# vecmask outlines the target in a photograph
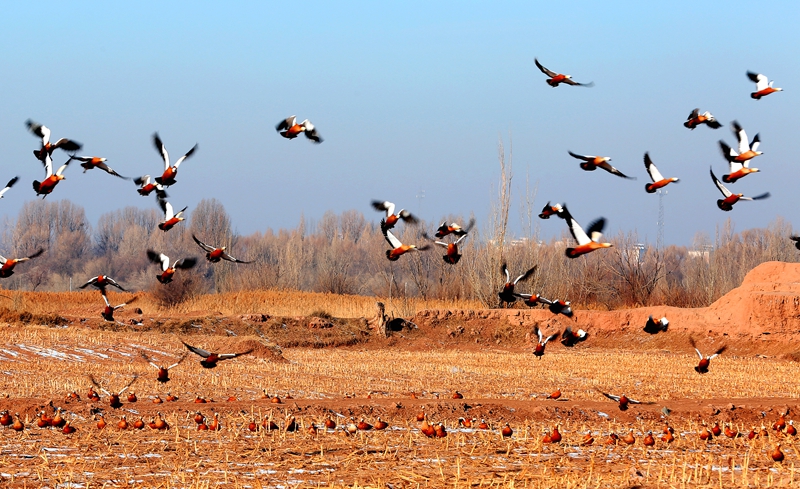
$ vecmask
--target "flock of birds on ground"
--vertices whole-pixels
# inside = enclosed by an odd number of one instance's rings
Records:
[[[64,172],[73,161],[79,161],[85,172],[97,168],[121,179],[130,180],[108,166],[104,157],[75,155],[83,145],[65,137],[51,143],[51,130],[45,126],[29,120],[26,127],[41,140],[40,148],[32,152],[45,168],[45,179],[33,182],[34,192],[44,198],[53,192],[58,183],[65,179]],[[738,142],[736,150],[720,139],[719,146],[729,165],[729,173],[722,176],[721,182],[710,169],[711,179],[724,198],[717,200],[717,207],[729,212],[739,200],[759,200],[769,197],[769,192],[748,198],[742,193],[732,193],[723,183],[732,184],[759,169],[750,167],[750,161],[761,154],[759,134],[749,141],[745,130],[734,120],[731,125]],[[147,196],[154,192],[165,219],[157,226],[165,233],[184,220],[185,207],[175,213],[165,190],[175,184],[180,165],[196,152],[197,144],[172,164],[165,146],[156,132],[152,140],[164,163],[163,173],[156,178],[146,175],[133,179],[139,194]],[[546,220],[555,215],[564,220],[577,245],[566,249],[566,257],[575,258],[613,245],[601,240],[605,218],[596,219],[585,231],[572,216],[565,203],[552,205],[548,201],[539,217]],[[386,251],[386,257],[394,262],[407,252],[428,250],[430,245],[403,244],[391,231],[400,220],[412,225],[418,222],[412,213],[404,209],[397,212],[395,204],[387,201],[372,201],[373,208],[386,214],[380,222],[381,230],[391,249]],[[535,266],[512,280],[507,265],[503,262],[501,272],[507,280],[499,293],[500,305],[509,305],[520,299],[529,306],[545,305],[552,313],[574,318],[569,301],[546,299],[540,295],[515,292],[515,286],[535,274]],[[422,238],[446,249],[443,261],[455,266],[462,256],[458,248],[476,222],[472,219],[466,226],[443,222],[435,232],[435,239],[422,232]],[[169,284],[177,271],[193,268],[198,260],[190,256],[173,260],[162,252],[146,250],[148,258],[162,269],[156,279],[162,284]],[[544,354],[547,343],[561,336],[561,343],[570,348],[587,339],[588,333],[581,329],[573,331],[572,327],[546,336],[537,326],[534,330],[538,340],[532,353],[540,359]],[[302,134],[315,143],[323,141],[314,125],[307,119],[299,123],[291,115],[275,127],[282,137],[292,140]],[[106,292],[108,285],[126,291],[121,285],[107,275],[99,275],[87,281],[81,288],[92,286],[99,290],[106,306],[101,314],[106,321],[115,321],[114,312],[133,301],[112,306]],[[580,168],[586,171],[601,169],[625,179],[632,179],[610,164],[610,157],[577,154],[569,151],[570,156],[581,161]],[[200,365],[207,370],[216,367],[218,362],[248,354],[251,350],[235,353],[217,353],[183,343],[188,351],[201,357]],[[646,152],[643,163],[652,182],[645,185],[646,192],[653,193],[671,183],[680,181],[677,177],[664,178]],[[251,263],[231,257],[224,246],[210,246],[193,235],[194,242],[204,251],[209,262]],[[747,76],[757,85],[751,97],[757,100],[780,90],[765,75],[748,72]],[[692,130],[702,124],[716,130],[722,126],[711,113],[693,109],[684,125]],[[553,88],[563,84],[590,87],[594,85],[575,82],[571,76],[551,71],[535,60],[536,66],[548,77],[546,81]],[[76,431],[63,418],[59,407],[52,419],[41,411],[37,423],[39,427],[56,426],[68,434]],[[30,256],[14,259],[0,258],[0,277],[11,277],[16,265],[40,256],[45,250],[39,249]],[[690,342],[700,360],[694,371],[700,374],[708,373],[710,361],[727,350],[725,346],[704,357],[691,337]],[[125,387],[116,393],[108,392],[92,377],[92,384],[108,396],[110,408],[122,407],[120,397],[138,378],[134,377]],[[157,370],[156,380],[165,385],[169,380],[169,371],[180,364],[186,355],[170,366],[158,365],[143,353],[144,359]],[[655,321],[651,315],[644,326],[644,332],[655,334],[667,331],[669,322],[666,317]],[[629,397],[601,392],[603,396],[617,403],[620,410],[625,411],[630,405],[643,403]],[[6,411],[0,414],[0,425],[22,431],[25,427],[18,415],[16,420]],[[423,414],[423,433],[429,436],[444,436],[444,425],[429,425]],[[218,429],[220,425],[217,416],[207,425],[205,417],[198,413],[195,419],[199,429]],[[58,149],[68,152],[68,160],[54,172],[52,155]],[[351,431],[387,428],[384,421],[369,426],[363,420]],[[167,422],[159,415],[159,419],[151,421],[150,428],[168,429]],[[557,444],[562,438],[557,427],[546,437]],[[20,177],[14,177],[0,192],[0,198],[16,184]],[[260,427],[268,429],[279,429],[271,420],[265,419]],[[96,402],[100,398],[91,387],[87,398]],[[777,446],[772,456],[776,462],[784,458]],[[128,429],[129,422],[122,416],[117,428]],[[469,428],[474,421],[461,418],[459,425]],[[721,429],[717,423],[708,436],[718,436]],[[505,438],[513,432],[507,424],[501,431]],[[293,418],[284,430],[295,431],[295,422]],[[724,433],[732,438],[740,435],[731,431],[727,426]],[[335,423],[329,419],[324,424],[327,429],[335,428]],[[256,432],[260,425],[252,421],[248,429]],[[793,436],[797,432],[789,422],[787,433]],[[106,424],[101,414],[97,427],[102,429]],[[593,440],[589,432],[582,444],[590,444]],[[643,443],[652,446],[652,433]],[[136,402],[136,395],[128,395],[128,402]],[[664,430],[666,438],[671,436],[672,428]],[[561,395],[558,391],[549,397],[556,400]],[[792,236],[795,241],[800,250],[800,237]],[[80,399],[74,391],[70,397]]]

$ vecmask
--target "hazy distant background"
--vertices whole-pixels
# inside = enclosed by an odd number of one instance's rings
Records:
[[[326,212],[356,209],[377,220],[368,202],[374,198],[391,200],[431,221],[448,214],[474,214],[484,223],[498,182],[497,145],[501,137],[508,151],[513,139],[514,193],[512,232],[521,233],[519,208],[527,177],[537,188],[536,211],[549,200],[569,203],[573,215],[584,225],[600,215],[608,218],[607,234],[633,230],[655,243],[659,197],[643,192],[647,178],[641,156],[647,150],[664,175],[681,177],[665,198],[667,244],[689,244],[699,230],[713,235],[715,226],[731,216],[738,230],[763,226],[780,214],[795,224],[798,137],[799,9],[794,2],[742,3],[671,2],[668,8],[635,1],[621,7],[595,2],[404,2],[400,4],[341,2],[239,2],[233,6],[210,2],[67,3],[42,1],[5,4],[0,39],[4,49],[0,106],[0,142],[3,148],[2,182],[18,174],[23,179],[0,203],[0,214],[13,218],[25,201],[35,197],[30,183],[44,174],[31,152],[39,144],[23,125],[29,117],[52,128],[54,139],[67,136],[85,144],[81,154],[107,156],[109,165],[125,176],[156,175],[164,169],[150,138],[158,130],[174,161],[197,142],[199,151],[182,165],[170,198],[177,209],[211,196],[221,200],[239,233],[296,227],[302,213],[312,223]],[[717,143],[720,138],[735,146],[729,122],[738,119],[751,137],[760,131],[764,155],[753,161],[761,170],[730,187],[747,195],[772,191],[769,201],[740,203],[728,214],[714,205],[720,196],[707,173],[711,164],[719,177],[728,170]],[[84,175],[76,163],[48,200],[67,199],[85,207],[92,223],[104,212],[129,205],[155,207],[155,199],[138,196],[134,186],[95,169]],[[312,120],[326,142],[316,146],[303,137],[289,142],[277,135],[273,125],[291,114]],[[601,171],[584,173],[566,151],[612,156],[612,164],[638,181],[624,180]],[[745,76],[747,69],[764,73],[786,90],[755,102],[748,96],[755,86]],[[533,63],[534,56],[549,68],[597,86],[550,88]],[[681,125],[693,107],[711,111],[726,127],[689,131]],[[562,221],[540,222],[544,238],[564,232]],[[55,153],[56,166],[67,160],[63,153]]]

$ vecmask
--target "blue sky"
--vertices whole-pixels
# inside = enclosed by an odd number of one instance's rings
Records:
[[[84,143],[83,154],[107,157],[110,166],[128,177],[159,173],[162,165],[150,139],[157,130],[174,159],[198,142],[198,152],[182,165],[170,199],[177,209],[211,196],[222,202],[240,233],[295,227],[302,215],[313,221],[327,212],[357,209],[377,221],[381,216],[368,205],[372,199],[391,200],[433,222],[448,214],[475,214],[484,224],[497,186],[497,141],[513,139],[514,193],[512,231],[520,233],[519,204],[527,176],[537,188],[536,212],[549,200],[568,203],[575,218],[584,225],[602,215],[608,219],[607,234],[634,230],[654,243],[659,199],[643,191],[647,178],[641,158],[646,150],[664,175],[681,177],[665,197],[666,243],[689,244],[697,231],[713,235],[715,226],[731,216],[737,230],[764,226],[779,215],[797,224],[794,181],[798,176],[797,147],[800,35],[795,27],[800,8],[791,2],[772,3],[767,9],[751,3],[671,2],[668,9],[643,2],[609,5],[592,2],[405,2],[399,3],[310,2],[294,3],[142,2],[119,6],[105,2],[41,2],[6,5],[0,35],[4,47],[3,96],[0,100],[0,137],[4,150],[2,181],[19,174],[22,181],[0,202],[0,213],[14,218],[24,202],[35,197],[30,182],[44,174],[31,152],[38,144],[23,124],[29,117],[52,128],[54,138],[69,137]],[[728,171],[716,141],[736,142],[728,127],[736,118],[751,136],[761,133],[763,155],[753,162],[761,170],[730,187],[749,196],[770,190],[771,200],[739,203],[730,214],[716,208],[719,194],[707,174],[710,165],[718,176]],[[84,175],[76,164],[49,199],[67,198],[85,207],[92,224],[104,212],[129,205],[155,207],[155,199],[138,196],[134,185],[95,170]],[[312,121],[326,141],[320,145],[278,137],[273,125],[292,113]],[[612,156],[612,164],[638,181],[627,181],[603,172],[584,173],[566,151]],[[534,56],[550,68],[596,84],[593,88],[549,87],[533,63]],[[748,97],[754,86],[744,75],[749,70],[764,73],[786,90],[756,102]],[[689,131],[681,125],[693,107],[711,111],[726,127]],[[563,222],[540,221],[544,238],[563,233]],[[56,165],[67,158],[57,152]]]

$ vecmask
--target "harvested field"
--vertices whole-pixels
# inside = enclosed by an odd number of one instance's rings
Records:
[[[798,444],[788,427],[800,408],[797,378],[800,373],[791,321],[772,321],[772,334],[765,335],[764,317],[763,307],[751,328],[726,331],[725,322],[691,322],[691,317],[710,317],[713,308],[667,313],[672,318],[669,332],[650,337],[638,324],[650,311],[576,312],[576,321],[525,311],[420,312],[413,318],[418,327],[381,338],[362,321],[329,318],[331,325],[320,330],[305,320],[275,317],[260,323],[251,318],[165,318],[109,330],[67,314],[67,323],[53,322],[45,326],[13,321],[2,327],[0,407],[25,423],[21,432],[4,426],[0,470],[2,487],[490,487],[791,487],[797,484]],[[570,349],[554,341],[540,360],[530,355],[532,325],[537,323],[549,332],[568,324],[590,330],[590,339]],[[194,354],[169,371],[169,383],[156,382],[156,370],[140,353],[159,365],[175,364],[185,352],[180,340],[221,353],[256,348],[252,354],[222,362],[214,369],[203,369]],[[701,376],[692,370],[699,359],[687,342],[690,335],[708,352],[725,343],[730,349],[711,362],[709,373]],[[116,409],[109,406],[109,395],[94,387],[102,399],[87,400],[91,377],[104,389],[115,394],[136,378]],[[39,413],[56,418],[55,406],[77,431],[69,435],[54,427],[37,427]],[[743,287],[727,296],[726,311],[733,316],[732,298],[753,296],[759,274],[775,270],[757,269]],[[129,424],[163,416],[169,429],[118,429],[123,414]],[[643,402],[623,411],[601,392],[626,395]],[[322,334],[333,341],[355,335],[357,342],[334,348],[307,338]],[[367,423],[388,422],[386,430],[358,430],[361,419]],[[446,437],[425,436],[424,428],[442,423]],[[207,426],[218,418],[221,430],[197,430],[196,413]],[[792,294],[777,286],[764,294],[777,294],[793,304]],[[732,433],[700,439],[717,426]],[[770,457],[778,443],[785,458],[780,464]],[[556,427],[563,438],[557,443],[544,442]],[[674,429],[674,441],[662,441],[667,424]],[[611,327],[621,316],[630,318],[625,326]],[[786,428],[772,427],[786,413]],[[616,444],[605,444],[612,433],[620,436]],[[557,389],[561,394],[558,401],[546,398]],[[99,414],[108,425],[98,430]],[[502,436],[506,423],[514,434]],[[261,428],[272,420],[278,429]],[[324,429],[329,418],[337,428]],[[286,430],[294,417],[296,430]],[[652,431],[653,444],[643,443]],[[750,307],[740,298],[737,308]]]

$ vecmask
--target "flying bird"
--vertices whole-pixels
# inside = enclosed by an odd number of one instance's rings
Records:
[[[600,218],[591,223],[588,230],[588,234],[583,229],[574,219],[569,212],[565,203],[561,215],[566,221],[571,234],[578,244],[578,247],[568,247],[566,250],[566,256],[570,258],[574,258],[598,249],[612,247],[612,243],[599,243],[605,223],[605,218]]]
[[[618,406],[621,411],[625,411],[629,408],[629,404],[653,404],[649,402],[647,403],[630,398],[625,395],[618,396],[600,391],[604,396],[616,402],[618,402]]]
[[[193,240],[206,252],[206,257],[209,262],[216,263],[222,260],[230,261],[231,262],[247,264],[247,263],[253,263],[249,261],[243,261],[235,258],[228,254],[226,250],[227,246],[216,248],[206,244],[198,239],[193,233],[192,236]]]
[[[461,234],[459,238],[453,242],[449,243],[434,240],[435,244],[446,248],[446,253],[443,257],[443,259],[446,263],[453,264],[453,265],[458,263],[462,255],[459,252],[458,248],[458,244],[467,237],[467,234]],[[423,237],[430,239],[424,232]]]
[[[760,144],[759,134],[756,134],[752,142],[748,142],[747,134],[737,121],[732,121],[732,129],[738,140],[738,146],[736,151],[729,147],[724,141],[720,140],[719,143],[724,157],[730,162],[743,163],[764,153],[756,150]],[[756,169],[750,169],[740,176],[735,177],[739,178],[749,173],[759,171]]]
[[[667,318],[663,317],[658,320],[654,320],[652,315],[650,315],[643,329],[646,333],[651,334],[656,334],[660,332],[666,332],[668,328],[669,322]]]
[[[568,154],[574,158],[584,161],[579,166],[586,171],[593,171],[600,168],[612,174],[619,176],[623,178],[635,180],[635,178],[627,176],[608,163],[612,159],[609,157],[605,157],[589,155],[581,155],[568,151]]]
[[[99,275],[90,279],[84,284],[78,287],[81,289],[83,289],[91,285],[97,288],[104,294],[106,293],[106,287],[110,285],[117,288],[122,291],[126,291],[123,287],[118,284],[115,280],[110,277],[103,275]]]
[[[552,301],[548,308],[552,313],[557,315],[562,314],[570,318],[572,318],[574,314],[572,309],[570,301],[556,300],[557,301]]]
[[[52,159],[48,153],[45,157],[45,165],[46,177],[42,182],[35,180],[32,184],[37,196],[42,194],[44,198],[53,191],[55,187],[60,181],[65,179],[63,173],[73,159],[71,156],[54,174]]]
[[[728,190],[716,177],[711,169],[710,170],[711,178],[725,198],[717,200],[717,206],[724,211],[731,211],[734,204],[741,200],[748,201],[760,200],[770,197],[770,193],[767,192],[754,197],[745,197],[742,193],[735,194]]]
[[[168,187],[176,183],[175,177],[176,177],[180,164],[194,153],[198,145],[196,144],[184,155],[177,160],[174,165],[170,165],[169,155],[157,132],[153,136],[154,144],[157,150],[161,155],[164,162],[165,168],[161,176],[155,178],[156,183]]]
[[[122,176],[106,164],[107,158],[84,156],[73,156],[73,159],[83,162],[79,165],[85,169],[83,173],[94,168],[98,168],[110,174],[129,181],[131,178]]]
[[[713,129],[717,129],[723,126],[717,121],[711,113],[707,111],[700,115],[699,108],[697,108],[692,111],[687,119],[684,123],[684,126],[692,130],[693,130],[702,123]]]
[[[390,232],[388,228],[386,228],[384,219],[381,222],[381,229],[386,240],[390,245],[393,248],[385,252],[387,257],[390,261],[394,261],[398,260],[400,256],[410,251],[423,251],[431,248],[427,245],[422,246],[410,245],[405,245]]]
[[[647,193],[654,193],[659,189],[673,182],[677,182],[680,180],[676,177],[668,178],[664,178],[653,163],[649,156],[649,152],[644,154],[644,163],[647,171],[653,183],[644,185]]]
[[[530,307],[535,307],[537,304],[550,305],[554,302],[541,296],[536,294],[532,294],[514,293],[515,297],[522,299],[524,304]]]
[[[0,190],[0,198],[3,198],[5,193],[12,187],[16,184],[20,177],[16,176],[10,180],[2,190]]]
[[[700,374],[704,374],[708,372],[710,361],[727,350],[727,346],[723,346],[716,350],[715,353],[709,356],[704,356],[699,350],[696,346],[696,343],[693,337],[690,337],[689,340],[690,344],[695,350],[698,355],[700,360],[697,366],[694,368],[696,372]]]
[[[158,224],[158,228],[165,232],[168,231],[178,223],[185,220],[183,216],[184,211],[189,207],[187,206],[176,213],[174,213],[172,205],[164,198],[158,198],[158,202],[163,211],[165,216],[165,220]]]
[[[109,301],[104,290],[101,294],[103,298],[105,303],[105,307],[101,314],[104,320],[110,322],[117,322],[113,316],[116,310],[121,308],[134,302],[137,298],[135,296],[126,302],[118,305],[112,306]]]
[[[557,332],[549,336],[545,337],[542,332],[538,326],[534,326],[534,330],[538,338],[538,343],[534,348],[533,355],[541,359],[545,352],[546,345],[549,341],[553,340],[559,336],[561,332]]]
[[[556,203],[555,205],[551,205],[549,200],[542,210],[538,217],[542,219],[549,219],[553,215],[559,215],[562,210],[561,204]]]
[[[0,256],[0,278],[7,278],[13,275],[15,266],[20,263],[26,262],[39,256],[45,251],[40,247],[36,252],[31,255],[27,257],[13,259],[9,259],[2,256]]]
[[[765,96],[774,92],[783,91],[783,89],[773,87],[774,81],[769,81],[767,76],[748,71],[747,74],[748,78],[756,84],[756,91],[751,93],[751,98],[758,100]]]
[[[253,349],[238,353],[225,353],[221,354],[212,352],[196,347],[190,345],[182,341],[188,350],[198,355],[204,359],[199,362],[205,368],[215,368],[219,361],[230,359],[247,354],[251,353]]]
[[[506,280],[502,289],[498,294],[500,301],[500,306],[511,304],[515,302],[517,298],[514,292],[515,285],[519,282],[526,280],[534,274],[538,266],[533,267],[512,281],[506,264],[504,261],[501,266],[501,273],[505,274]]]
[[[276,130],[285,138],[290,139],[294,139],[301,133],[305,133],[307,138],[318,144],[324,141],[319,135],[314,125],[307,119],[303,120],[300,124],[296,123],[296,116],[293,115],[280,122],[276,127]]]
[[[790,236],[790,238],[793,242],[794,240],[794,245],[799,251],[800,249],[800,236],[794,236],[796,235]]]
[[[197,259],[193,257],[179,259],[170,266],[170,260],[168,256],[162,253],[157,253],[152,250],[147,250],[147,256],[152,262],[160,265],[162,270],[161,274],[157,276],[158,281],[163,284],[167,284],[172,281],[177,269],[189,269],[195,266],[197,262]]]
[[[567,326],[565,330],[562,335],[561,343],[566,347],[573,347],[578,343],[584,341],[588,338],[588,333],[581,329],[574,331],[571,326]]]
[[[48,156],[51,156],[55,149],[61,149],[69,153],[74,153],[82,148],[81,144],[63,137],[54,143],[50,142],[51,133],[50,129],[29,119],[26,121],[26,125],[30,131],[41,139],[41,148],[33,152],[36,158],[45,163]]]
[[[459,238],[465,236],[471,230],[475,223],[475,219],[473,218],[468,222],[467,226],[462,228],[459,224],[455,223],[448,225],[444,221],[438,228],[435,237],[439,238],[443,238],[449,234],[453,234]]]
[[[186,357],[189,353],[184,353],[176,362],[168,366],[162,366],[157,364],[153,362],[149,356],[144,352],[140,350],[140,355],[152,366],[158,370],[156,380],[161,383],[166,383],[170,381],[169,374],[169,370],[179,365]]]
[[[415,224],[417,223],[417,219],[409,212],[402,208],[399,212],[395,213],[395,204],[387,201],[376,201],[372,201],[372,206],[379,211],[386,211],[386,215],[385,219],[381,221],[381,229],[392,229],[400,219],[404,220],[406,223]]]
[[[579,83],[573,80],[571,75],[557,73],[546,68],[535,58],[535,63],[541,72],[550,77],[545,81],[553,88],[557,87],[561,82],[569,85],[576,86],[591,87],[595,84],[593,82],[585,83]]]
[[[162,198],[167,198],[166,192],[164,191],[164,187],[160,184],[155,182],[151,182],[151,175],[144,175],[133,180],[136,185],[140,187],[137,190],[138,193],[143,196],[147,196],[155,190],[156,191],[161,193]]]

